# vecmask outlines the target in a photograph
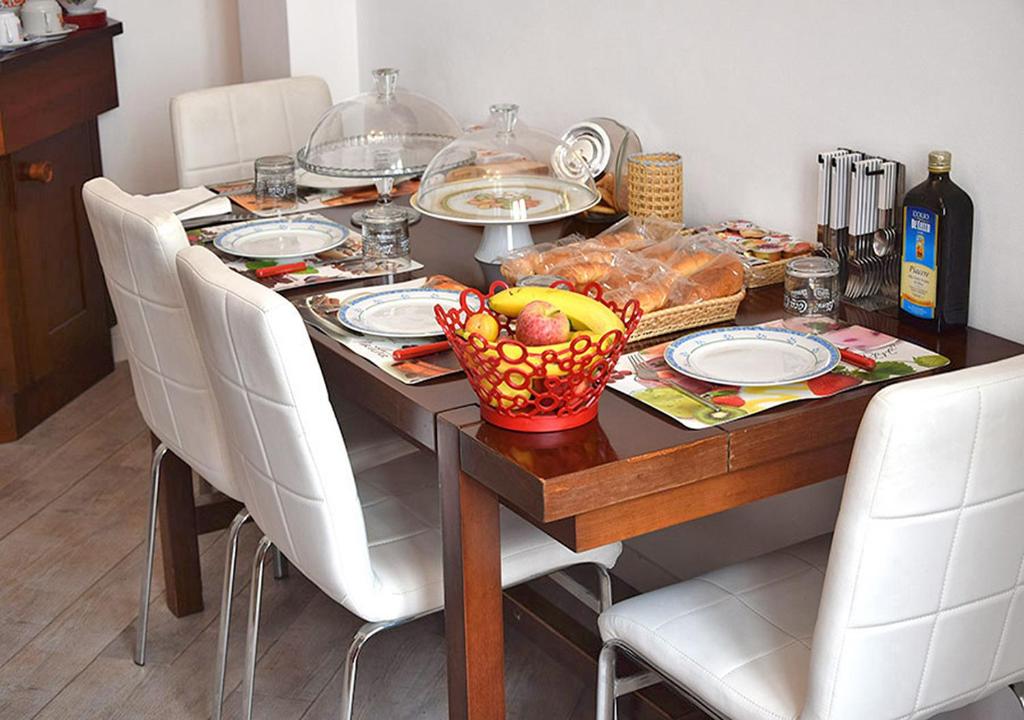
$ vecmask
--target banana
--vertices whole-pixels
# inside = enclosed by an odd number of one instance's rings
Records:
[[[528,303],[537,300],[543,300],[562,310],[567,316],[574,327],[589,330],[601,336],[613,330],[625,331],[624,325],[619,317],[609,308],[590,297],[564,289],[526,286],[507,288],[490,298],[489,305],[495,311],[509,317],[516,317]]]

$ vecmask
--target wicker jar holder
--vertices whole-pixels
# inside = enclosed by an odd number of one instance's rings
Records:
[[[639,217],[656,216],[679,223],[683,223],[683,169],[681,157],[675,153],[665,152],[661,153],[638,153],[628,157],[628,208],[630,216]]]

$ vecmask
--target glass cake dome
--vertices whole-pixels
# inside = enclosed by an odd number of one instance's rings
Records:
[[[314,128],[306,144],[297,154],[298,165],[310,172],[331,177],[372,179],[376,182],[381,205],[388,205],[395,180],[420,175],[437,152],[461,134],[459,124],[446,110],[427,98],[397,88],[399,70],[392,68],[373,69],[374,89],[340,102],[325,113]]]
[[[475,258],[487,267],[514,249],[533,244],[528,225],[569,217],[592,207],[600,198],[585,157],[557,137],[518,122],[518,105],[504,104],[490,107],[490,121],[452,141],[437,153],[424,172],[420,187],[411,204],[426,215],[459,223],[484,226],[484,236]]]

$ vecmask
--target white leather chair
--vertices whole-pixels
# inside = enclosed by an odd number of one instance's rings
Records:
[[[179,187],[190,187],[253,177],[253,160],[266,155],[292,155],[304,145],[316,123],[332,104],[329,88],[322,79],[315,77],[295,77],[196,90],[174,97],[170,103],[171,126]]]
[[[230,271],[203,247],[184,249],[177,258],[180,279],[233,455],[246,504],[265,533],[254,560],[244,683],[245,718],[251,718],[264,554],[272,541],[290,561],[332,598],[367,622],[355,636],[347,655],[341,717],[351,718],[357,656],[366,640],[378,632],[443,608],[442,553],[436,468],[433,457],[425,453],[403,458],[354,478],[340,430],[328,400],[326,387],[304,326],[294,306],[274,293]],[[594,563],[602,580],[603,605],[611,604],[608,571],[622,550],[618,543],[576,555],[516,515],[502,511],[503,584],[512,585],[577,564]]]
[[[144,666],[155,543],[156,519],[161,462],[169,449],[220,492],[238,500],[242,497],[231,470],[221,428],[189,316],[186,311],[174,263],[176,253],[189,245],[180,221],[145,197],[126,194],[107,178],[96,178],[84,184],[83,197],[109,292],[125,342],[136,401],[145,422],[160,443],[153,453],[145,567],[140,593],[139,614],[134,661]],[[222,697],[238,533],[250,515],[243,507],[231,525],[227,552],[213,707],[214,719],[219,718]]]
[[[714,717],[738,720],[916,720],[965,706],[1011,684],[1021,699],[1019,682],[1024,678],[1024,427],[1024,355],[981,367],[900,383],[881,391],[872,401],[860,426],[834,536],[810,541],[618,603],[599,617],[604,645],[599,664],[598,719],[613,718],[615,697],[664,678]],[[615,653],[623,652],[653,671],[653,675],[615,679]]]

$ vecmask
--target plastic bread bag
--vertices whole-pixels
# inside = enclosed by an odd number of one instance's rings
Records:
[[[610,264],[611,270],[602,281],[603,285],[611,289],[625,287],[631,284],[645,280],[668,270],[664,264],[656,260],[644,257],[635,253],[624,251],[615,252]]]
[[[654,312],[668,305],[669,292],[677,278],[672,272],[662,271],[638,281],[630,282],[626,286],[608,290],[604,296],[622,307],[629,299],[636,299],[644,313]]]
[[[668,292],[668,302],[670,306],[688,305],[695,303],[734,295],[743,289],[746,274],[744,265],[738,256],[732,253],[718,255],[698,271],[687,276],[677,276]]]
[[[637,251],[671,237],[683,230],[683,225],[656,217],[637,218],[632,216],[627,216],[598,235],[594,240],[613,248]]]
[[[517,284],[522,278],[536,274],[534,266],[540,256],[544,251],[555,247],[553,243],[548,243],[519,249],[502,258],[500,269],[502,276],[511,285]]]

